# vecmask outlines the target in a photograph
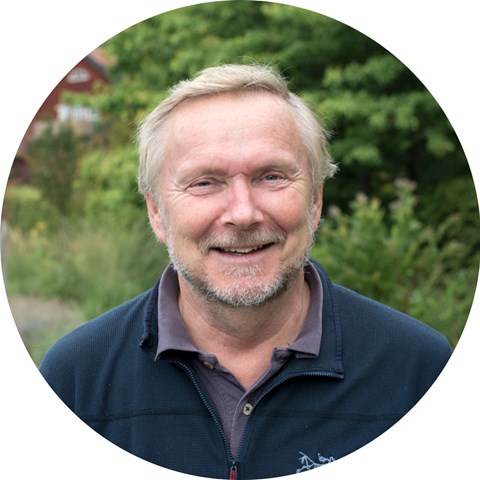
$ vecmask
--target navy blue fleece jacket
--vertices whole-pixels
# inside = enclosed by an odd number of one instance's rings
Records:
[[[322,341],[318,358],[292,358],[270,382],[253,408],[245,429],[237,458],[232,457],[214,406],[190,365],[188,355],[171,352],[154,361],[158,337],[157,310],[158,283],[150,290],[91,321],[61,339],[46,355],[39,371],[69,408],[93,429],[120,447],[146,460],[170,469],[205,477],[247,479],[280,476],[311,469],[342,457],[366,444],[387,430],[412,408],[433,383],[450,357],[451,349],[444,337],[424,324],[345,288],[332,284],[324,271],[318,266],[324,292]]]

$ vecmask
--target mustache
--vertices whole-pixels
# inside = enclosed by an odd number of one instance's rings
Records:
[[[221,232],[213,233],[199,243],[199,247],[202,253],[206,253],[211,249],[221,249],[239,247],[261,246],[276,243],[283,244],[286,240],[286,234],[282,232],[267,230],[256,230],[252,231],[243,231]]]

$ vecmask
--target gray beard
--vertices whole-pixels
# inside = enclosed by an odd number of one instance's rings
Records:
[[[274,280],[268,283],[254,280],[256,276],[262,272],[262,267],[258,266],[242,267],[226,267],[222,273],[231,279],[229,286],[224,288],[219,288],[211,284],[205,277],[194,274],[176,255],[169,240],[166,245],[173,267],[194,293],[203,298],[205,301],[233,309],[249,309],[261,307],[279,298],[288,290],[303,271],[308,258],[308,254],[313,243],[314,235],[310,234],[310,242],[305,247],[303,252],[282,270],[278,274]],[[271,233],[263,233],[259,232],[246,234],[241,232],[235,235],[215,236],[210,238],[200,244],[200,249],[205,255],[212,246],[224,248],[240,244],[265,244],[277,242],[283,243],[286,238],[282,235]]]
[[[231,276],[232,282],[229,287],[222,289],[210,284],[205,278],[194,275],[179,261],[173,253],[170,253],[170,258],[173,266],[178,273],[194,292],[208,302],[234,309],[245,308],[258,308],[282,296],[291,286],[303,270],[307,259],[306,255],[294,266],[287,271],[281,271],[272,282],[265,284],[254,280],[255,275],[262,270],[258,267],[243,267],[227,270],[224,273]]]

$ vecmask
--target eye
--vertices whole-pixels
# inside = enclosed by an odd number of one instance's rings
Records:
[[[272,173],[264,176],[264,180],[269,181],[269,182],[283,180],[283,178],[281,175]]]
[[[280,186],[284,185],[284,184],[287,179],[287,177],[284,173],[272,171],[271,172],[267,172],[262,174],[259,178],[259,182],[265,184],[269,186]]]
[[[219,186],[219,182],[214,179],[210,178],[204,178],[193,181],[187,188],[192,194],[197,195],[206,195],[215,192]]]
[[[196,188],[204,188],[208,187],[212,185],[212,182],[209,180],[201,180],[191,185],[191,187]]]

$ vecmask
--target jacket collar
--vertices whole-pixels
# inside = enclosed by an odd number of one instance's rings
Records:
[[[314,265],[318,272],[322,283],[323,293],[322,320],[322,338],[318,357],[312,358],[303,358],[297,362],[289,362],[286,367],[282,372],[283,375],[312,373],[343,378],[344,370],[342,359],[342,340],[340,319],[332,284],[327,274],[317,261],[310,259],[311,263]]]

